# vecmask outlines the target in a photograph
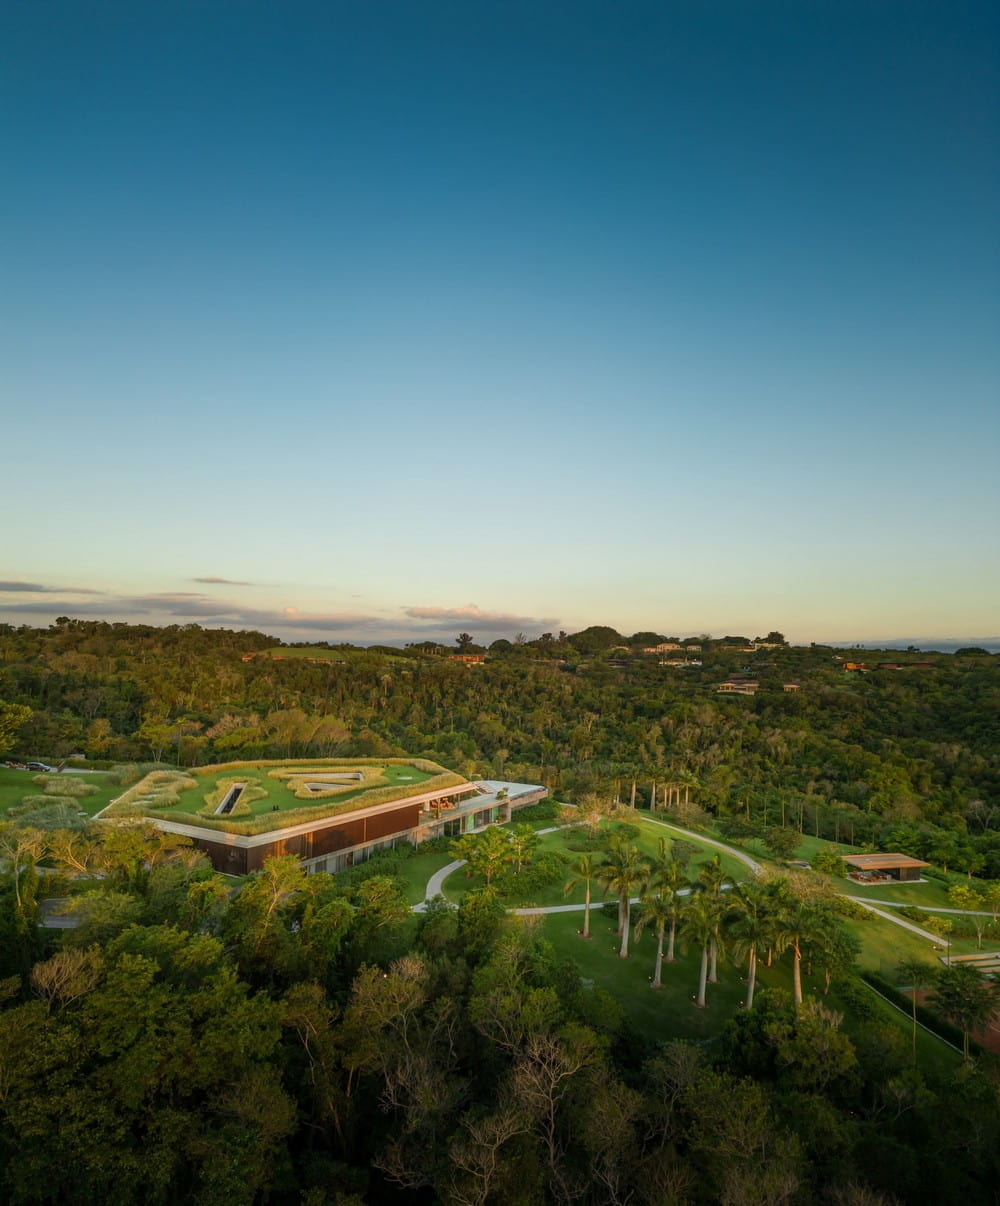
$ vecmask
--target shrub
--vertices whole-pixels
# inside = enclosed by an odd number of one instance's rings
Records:
[[[833,899],[833,908],[838,915],[848,919],[862,921],[870,921],[874,919],[875,915],[851,898],[838,894]]]
[[[513,815],[517,822],[532,824],[557,820],[562,807],[553,801],[545,801],[516,810]]]
[[[98,793],[98,789],[84,780],[61,774],[41,774],[33,777],[33,782],[42,787],[46,794],[54,796],[81,798]]]
[[[154,809],[164,809],[174,807],[179,801],[180,793],[197,786],[195,780],[185,773],[174,770],[155,770],[148,773],[120,796],[107,809],[108,815],[119,816]]]
[[[870,1021],[876,1018],[880,1011],[875,997],[855,980],[846,980],[836,985],[836,996],[853,1017],[860,1021]]]
[[[554,852],[547,852],[519,872],[512,868],[505,871],[496,877],[495,885],[502,896],[518,896],[527,894],[564,881],[566,877],[566,867],[568,860]]]
[[[165,764],[152,762],[148,763],[129,763],[116,765],[107,778],[112,784],[126,786],[136,783],[152,772],[173,770]]]
[[[455,838],[445,835],[440,835],[420,843],[419,850],[422,853],[449,854],[451,845]]]
[[[71,807],[77,812],[76,800],[69,796],[60,796],[53,794],[37,794],[23,797],[18,804],[8,809],[8,816],[21,818],[27,813],[40,809],[57,806],[64,806]]]

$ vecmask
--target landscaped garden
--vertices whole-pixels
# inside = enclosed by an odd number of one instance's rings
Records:
[[[464,779],[425,759],[396,759],[312,760],[242,762],[180,770],[152,770],[120,795],[108,813],[115,816],[140,815],[229,832],[256,833],[401,799],[421,791],[459,786]]]
[[[61,802],[70,808],[90,817],[106,806],[122,789],[120,783],[111,775],[101,772],[78,774],[68,771],[57,773],[42,773],[0,767],[0,815],[7,814],[10,819],[18,818],[21,822],[39,809],[51,808]]]

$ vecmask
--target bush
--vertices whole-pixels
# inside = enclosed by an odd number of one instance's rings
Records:
[[[115,785],[126,786],[137,783],[151,772],[173,770],[167,764],[152,762],[148,763],[134,763],[118,764],[109,772],[108,781]]]
[[[161,809],[171,808],[177,804],[181,793],[197,786],[195,780],[183,772],[158,769],[148,773],[130,787],[108,807],[107,815],[126,815],[139,813],[156,808]]]
[[[544,822],[553,822],[557,820],[562,807],[554,801],[545,801],[537,804],[527,806],[514,812],[514,819],[519,823],[525,823],[532,824]]]
[[[862,1021],[870,1021],[878,1017],[880,1010],[875,997],[855,980],[846,980],[837,984],[835,990],[838,999],[855,1019]]]
[[[504,897],[521,896],[564,881],[566,877],[566,859],[555,852],[547,852],[519,872],[513,869],[506,870],[496,878],[495,885],[499,893]]]
[[[81,798],[92,795],[97,793],[98,789],[84,780],[61,774],[38,774],[33,779],[34,783],[42,787],[46,794],[53,796]]]
[[[455,838],[445,835],[440,835],[420,843],[419,850],[422,853],[449,854],[451,845]]]
[[[833,909],[840,916],[851,920],[866,921],[874,920],[875,915],[851,898],[837,894],[833,900]]]

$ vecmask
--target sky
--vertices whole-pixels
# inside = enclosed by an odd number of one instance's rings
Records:
[[[50,624],[57,615],[259,629],[286,640],[398,643],[470,633],[482,640],[608,623],[622,631],[759,635],[777,627],[794,641],[874,640],[903,634],[987,638],[1000,632],[1000,9],[993,3],[845,0],[438,2],[43,0],[0,5],[0,431],[0,623]]]

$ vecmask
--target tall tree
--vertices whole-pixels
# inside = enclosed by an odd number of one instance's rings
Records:
[[[649,878],[649,866],[635,844],[622,842],[614,842],[598,868],[598,878],[608,891],[612,892],[618,897],[621,935],[619,954],[621,958],[628,958],[631,917],[631,898],[641,893]]]
[[[963,1035],[963,1056],[967,1062],[970,1058],[970,1032],[990,1019],[1000,1004],[998,985],[984,979],[978,969],[971,964],[957,963],[941,970],[935,984],[932,998],[943,1013],[961,1028]]]
[[[581,936],[586,939],[590,938],[591,885],[598,876],[599,864],[596,856],[589,853],[581,853],[570,867],[571,875],[564,885],[564,894],[569,895],[578,885],[583,884],[585,889],[584,927]]]
[[[705,1008],[707,1003],[706,997],[710,948],[718,929],[721,911],[720,901],[702,890],[693,893],[682,916],[681,937],[683,943],[697,945],[701,950],[701,956],[698,987],[696,1003],[699,1008]]]

